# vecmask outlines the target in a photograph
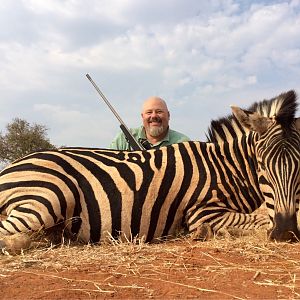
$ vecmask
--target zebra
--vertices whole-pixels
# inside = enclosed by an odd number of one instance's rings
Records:
[[[300,122],[295,116],[297,105],[295,92],[289,91],[278,96],[274,101],[279,104],[273,116],[265,116],[259,112],[252,112],[233,106],[232,113],[243,128],[241,132],[213,142],[192,141],[175,144],[157,149],[130,152],[106,149],[73,147],[32,153],[6,167],[0,174],[0,213],[6,217],[0,223],[0,247],[7,248],[17,242],[20,249],[25,247],[19,239],[20,234],[51,228],[58,224],[63,224],[64,228],[72,237],[84,243],[99,243],[114,239],[143,238],[146,243],[162,238],[172,237],[183,230],[196,239],[206,240],[224,228],[230,227],[246,230],[270,225],[270,238],[279,241],[297,241],[300,236],[295,218],[300,196]],[[274,214],[270,222],[269,216],[252,214],[264,201],[273,202]],[[9,245],[6,237],[10,237]]]
[[[289,139],[289,131],[285,130],[290,127],[290,114],[295,111],[296,105],[295,98],[296,100],[296,95],[294,91],[289,91],[269,100],[264,100],[260,102],[256,102],[247,109],[248,112],[256,113],[267,118],[276,118],[283,127],[283,133],[287,138],[288,142],[292,140],[292,135]],[[297,215],[299,207],[299,192],[296,192],[296,201],[289,204],[293,207],[288,206],[283,202],[281,202],[279,197],[275,197],[265,192],[264,194],[266,206],[270,220],[269,228],[274,228],[271,236],[276,236],[280,230],[275,228],[277,228],[276,224],[284,221],[280,220],[286,215],[291,216],[286,223],[287,228],[294,232],[297,226]],[[234,115],[229,115],[229,116],[221,118],[217,120],[212,120],[206,136],[208,142],[221,143],[229,139],[234,139],[248,133],[251,128],[248,126],[243,126]],[[295,121],[296,127],[299,128],[300,121],[296,118]],[[281,148],[285,150],[285,143],[283,139]],[[285,175],[289,174],[287,170],[285,170]],[[284,193],[289,193],[287,188]],[[284,159],[282,159],[282,163],[284,166]],[[293,145],[296,147],[297,143]],[[292,176],[290,180],[294,179]],[[288,162],[286,162],[286,163],[288,167]],[[277,198],[279,201],[275,201]]]

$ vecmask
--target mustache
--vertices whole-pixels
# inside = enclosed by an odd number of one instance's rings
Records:
[[[154,122],[161,123],[162,122],[161,118],[157,117],[152,117],[154,118],[149,118],[148,121],[149,123]]]

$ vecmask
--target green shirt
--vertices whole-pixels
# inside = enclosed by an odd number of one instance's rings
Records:
[[[151,148],[156,148],[186,141],[190,141],[190,138],[183,134],[178,132],[171,129],[169,129],[168,132],[164,138],[159,142],[153,145],[151,143]],[[123,150],[130,150],[130,147],[128,142],[123,132],[121,130],[114,139],[110,145],[110,149]],[[144,128],[142,125],[141,127],[135,128],[131,128],[130,131],[131,133],[138,142],[141,143],[141,141],[146,140],[146,136],[145,133]]]

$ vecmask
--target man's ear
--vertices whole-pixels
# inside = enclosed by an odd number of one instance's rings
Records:
[[[234,115],[243,127],[244,127],[250,130],[258,132],[260,134],[262,134],[267,131],[274,121],[273,118],[264,117],[257,112],[253,112],[247,111],[235,106],[231,106],[232,111]]]

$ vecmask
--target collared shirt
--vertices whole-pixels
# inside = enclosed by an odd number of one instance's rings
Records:
[[[186,141],[190,141],[190,138],[183,134],[171,129],[169,129],[166,135],[162,140],[155,144],[150,144],[150,148],[156,148]],[[123,131],[119,132],[110,145],[110,149],[123,150],[130,150],[130,147],[128,142],[123,132],[121,132]],[[141,144],[143,144],[143,141],[147,140],[146,137],[145,131],[143,126],[136,128],[131,128],[130,131],[134,138]]]

